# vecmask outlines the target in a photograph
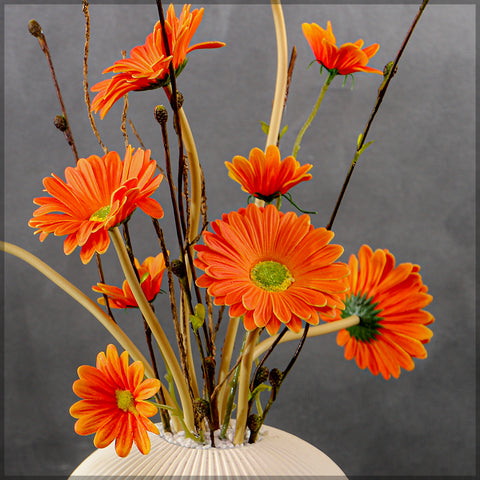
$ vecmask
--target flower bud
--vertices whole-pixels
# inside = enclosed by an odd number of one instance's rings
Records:
[[[259,415],[257,414],[252,414],[248,416],[247,421],[247,427],[253,432],[257,432],[261,426],[261,419]]]
[[[43,34],[42,29],[40,25],[36,20],[32,19],[31,19],[28,24],[28,29],[31,34],[35,37],[41,37]]]
[[[273,388],[274,387],[278,387],[281,383],[283,378],[283,374],[281,370],[277,368],[275,368],[270,371],[269,377],[269,381]]]
[[[186,270],[185,265],[181,260],[177,259],[171,261],[171,265],[172,273],[181,279],[186,277]]]
[[[54,124],[56,128],[63,132],[66,131],[68,127],[67,122],[64,116],[62,115],[57,115],[54,120]]]
[[[265,382],[269,377],[269,370],[267,367],[263,366],[258,369],[253,384],[253,389],[254,389],[259,385]]]
[[[168,120],[168,112],[165,106],[161,105],[158,105],[155,107],[154,114],[156,121],[162,125],[166,124]]]
[[[205,372],[208,377],[213,378],[215,377],[215,371],[216,363],[214,358],[212,357],[205,357]]]
[[[179,109],[182,108],[184,101],[184,97],[182,93],[177,91],[177,105]]]
[[[210,407],[208,401],[202,398],[198,398],[194,400],[194,409],[200,418],[203,418],[208,416],[210,412]]]

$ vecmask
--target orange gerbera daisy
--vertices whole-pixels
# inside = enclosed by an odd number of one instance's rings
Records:
[[[326,31],[316,23],[302,23],[302,30],[312,50],[317,61],[330,72],[334,72],[341,75],[345,75],[352,74],[356,72],[365,72],[383,74],[383,71],[367,66],[368,62],[377,52],[379,48],[379,44],[374,44],[362,49],[364,42],[361,38],[354,43],[346,43],[339,47],[336,46],[336,40],[332,30],[331,22],[328,20]]]
[[[351,274],[347,279],[351,290],[342,297],[345,304],[344,310],[337,313],[335,320],[353,315],[360,316],[360,324],[340,331],[337,337],[337,343],[341,346],[345,346],[345,357],[350,360],[355,357],[357,365],[363,369],[368,368],[375,375],[382,374],[386,380],[391,376],[398,378],[401,368],[411,371],[414,367],[413,357],[426,359],[427,353],[423,345],[429,342],[433,334],[427,326],[435,320],[431,314],[423,310],[432,300],[419,274],[420,266],[409,263],[402,263],[395,267],[395,257],[386,249],[373,251],[369,246],[364,245],[359,249],[358,258],[353,254],[350,258],[349,263]]]
[[[65,171],[66,183],[53,173],[51,177],[46,177],[43,182],[45,189],[51,196],[35,198],[34,203],[40,206],[33,214],[33,218],[29,222],[30,226],[37,229],[35,233],[39,233],[42,242],[51,232],[58,236],[67,235],[64,244],[64,253],[68,255],[78,246],[82,247],[80,256],[83,263],[88,264],[95,252],[104,253],[110,244],[108,230],[126,220],[138,206],[147,214],[155,218],[163,218],[163,210],[159,203],[150,197],[158,187],[163,178],[162,174],[155,176],[156,162],[150,158],[150,150],[134,149],[128,145],[123,163],[117,152],[112,151],[102,157],[94,155],[79,160],[76,167],[68,167]]]
[[[242,156],[236,155],[231,162],[225,162],[230,177],[239,183],[244,191],[256,197],[269,202],[275,198],[286,193],[298,183],[312,179],[312,175],[307,173],[312,168],[312,164],[301,165],[293,156],[289,156],[281,160],[279,148],[273,144],[267,147],[266,153],[256,147],[250,151],[249,160]]]
[[[202,19],[204,9],[196,9],[190,12],[191,5],[184,5],[179,19],[175,15],[174,6],[170,3],[165,20],[165,27],[171,56],[167,57],[163,41],[160,20],[156,23],[153,32],[147,36],[145,44],[133,48],[130,53],[130,58],[120,59],[101,73],[113,72],[115,75],[110,79],[104,80],[91,87],[92,92],[99,92],[93,100],[91,108],[96,114],[100,109],[100,116],[102,120],[114,103],[127,93],[131,91],[138,91],[156,88],[167,85],[170,81],[169,74],[169,66],[172,61],[176,76],[178,76],[188,62],[186,57],[192,50],[223,47],[224,43],[215,41],[189,45]]]
[[[303,320],[311,324],[319,323],[319,313],[332,314],[332,310],[343,306],[338,293],[345,291],[345,283],[343,279],[349,272],[347,265],[342,263],[334,263],[343,252],[341,245],[328,245],[334,234],[324,228],[314,229],[307,214],[297,217],[294,212],[280,213],[272,204],[262,208],[250,203],[247,208],[223,215],[222,219],[211,223],[215,233],[203,232],[205,245],[194,246],[198,253],[195,265],[206,272],[196,280],[198,286],[207,288],[217,305],[229,305],[231,317],[242,317],[247,331],[264,326],[270,334],[275,334],[283,322],[291,331],[298,332],[301,328]]]
[[[125,351],[119,356],[116,347],[110,343],[107,347],[106,354],[102,351],[97,355],[96,366],[83,365],[78,368],[79,379],[73,383],[73,392],[83,399],[74,404],[70,409],[70,414],[77,420],[74,427],[76,434],[87,435],[95,433],[94,444],[97,448],[104,448],[116,440],[115,445],[116,452],[121,457],[128,456],[134,440],[141,454],[148,454],[152,446],[147,431],[159,434],[159,429],[147,418],[157,414],[157,407],[146,401],[157,393],[160,387],[160,381],[156,379],[144,379],[144,366],[139,360],[129,365],[129,354]]]
[[[147,257],[141,265],[135,258],[135,265],[139,275],[142,289],[148,301],[152,302],[160,290],[162,280],[165,269],[165,262],[162,252],[155,257]],[[95,291],[109,296],[109,305],[113,308],[120,308],[138,307],[137,302],[126,279],[123,283],[122,289],[118,287],[100,283],[91,288]],[[105,301],[104,297],[99,297],[98,302],[104,305]]]

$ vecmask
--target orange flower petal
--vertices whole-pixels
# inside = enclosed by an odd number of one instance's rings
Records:
[[[334,235],[324,229],[314,229],[307,215],[296,216],[293,212],[282,214],[272,204],[262,209],[251,203],[247,208],[232,212],[212,224],[215,233],[203,232],[204,246],[195,246],[198,254],[194,264],[206,272],[197,279],[197,285],[207,288],[216,305],[230,305],[230,315],[239,316],[244,315],[244,325],[247,330],[265,326],[268,332],[277,332],[282,323],[298,332],[299,318],[314,323],[318,323],[318,312],[324,312],[343,304],[340,299],[330,294],[345,291],[344,277],[349,271],[346,265],[334,262],[342,252],[341,247],[327,245]],[[263,262],[276,264],[290,273],[285,277],[285,283],[280,282],[279,286],[272,288],[252,280],[252,269]],[[328,283],[324,292],[325,281]],[[297,318],[292,321],[292,314]]]
[[[74,384],[74,390],[76,394],[86,399],[77,402],[70,408],[70,412],[73,417],[78,418],[74,428],[77,433],[84,435],[95,433],[94,443],[97,448],[102,448],[116,441],[115,448],[119,456],[126,456],[130,451],[134,440],[139,449],[143,453],[148,453],[150,445],[146,430],[158,433],[158,429],[147,417],[155,415],[158,408],[144,400],[156,394],[160,386],[159,380],[155,379],[144,380],[144,365],[137,361],[129,365],[128,353],[124,352],[119,356],[116,347],[108,344],[106,353],[100,352],[97,356],[96,367],[88,366],[81,366],[78,370],[80,378]],[[119,392],[128,392],[131,396],[131,402],[125,394],[121,402],[116,398]]]
[[[396,266],[394,256],[387,250],[373,250],[364,244],[358,252],[358,256],[352,255],[349,262],[351,275],[345,279],[350,289],[339,295],[346,306],[338,310],[332,318],[323,318],[327,321],[334,321],[353,314],[360,316],[360,324],[339,332],[337,336],[337,345],[345,347],[345,359],[355,359],[357,364],[362,369],[367,368],[375,375],[381,374],[386,380],[391,377],[398,378],[401,369],[411,370],[415,367],[412,358],[426,358],[427,354],[424,344],[429,342],[433,334],[426,326],[434,321],[434,317],[423,309],[433,298],[426,293],[427,287],[423,284],[419,273],[420,267],[407,263]]]
[[[383,74],[382,71],[367,66],[368,61],[376,54],[379,48],[379,44],[374,44],[362,49],[363,43],[362,39],[357,40],[357,42],[343,44],[339,49],[336,45],[336,40],[332,31],[331,22],[327,21],[327,30],[325,30],[315,23],[310,24],[306,23],[302,24],[302,29],[305,37],[311,48],[317,62],[330,71],[335,71],[341,75],[345,75],[352,74],[356,72],[363,72]]]

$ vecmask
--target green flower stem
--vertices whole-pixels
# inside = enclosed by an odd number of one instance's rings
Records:
[[[313,120],[316,115],[330,84],[335,76],[336,76],[336,72],[330,72],[322,88],[315,104],[310,114],[305,123],[301,129],[296,139],[292,153],[292,157],[296,158],[303,137],[306,131],[309,127]]]
[[[335,332],[359,324],[360,320],[358,316],[352,314],[352,316],[339,320],[312,327],[309,328],[307,337],[312,337]],[[254,350],[254,358],[257,358],[270,348],[277,338],[278,334],[268,338],[257,345]],[[303,336],[304,329],[302,329],[297,333],[289,331],[284,335],[278,343],[283,343],[288,341],[299,340]]]
[[[167,367],[172,372],[172,376],[179,393],[180,398],[187,427],[190,431],[194,431],[194,414],[187,383],[172,348],[151,307],[145,296],[136,276],[130,261],[127,250],[123,241],[122,235],[117,226],[110,231],[110,235],[118,256],[126,278],[130,286],[138,305],[148,324],[156,340]]]
[[[260,328],[256,328],[249,332],[245,344],[244,352],[240,367],[241,368],[239,378],[237,415],[236,426],[233,443],[237,445],[243,444],[249,407],[250,381],[250,377],[254,356],[255,345],[256,345],[260,332]]]
[[[283,111],[284,101],[287,87],[288,71],[288,49],[285,23],[281,3],[277,0],[271,0],[271,5],[275,29],[277,45],[277,68],[276,83],[273,104],[266,144],[266,148],[270,145],[276,145],[278,138]]]

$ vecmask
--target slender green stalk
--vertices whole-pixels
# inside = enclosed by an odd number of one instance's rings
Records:
[[[178,390],[185,418],[185,422],[190,431],[194,431],[194,420],[193,407],[190,398],[187,383],[167,337],[160,325],[148,302],[138,281],[130,261],[127,250],[123,241],[122,235],[117,226],[110,231],[112,241],[114,245],[126,278],[139,307],[147,322],[158,344],[161,353],[168,368],[171,370],[173,378]]]
[[[309,127],[317,113],[320,106],[322,102],[326,92],[329,86],[336,74],[335,72],[330,72],[322,88],[315,104],[310,114],[305,123],[301,129],[295,141],[292,153],[292,157],[296,158],[303,137],[306,131]]]

